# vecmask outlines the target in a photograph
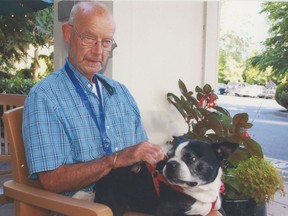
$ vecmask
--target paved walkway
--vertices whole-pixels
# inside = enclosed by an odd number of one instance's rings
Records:
[[[280,171],[280,173],[285,183],[285,190],[286,196],[282,197],[277,193],[273,202],[267,205],[267,215],[270,216],[288,216],[288,161],[286,161],[270,158],[265,158],[268,160],[272,162]]]
[[[286,161],[270,158],[265,158],[270,161],[280,170],[280,174],[281,174],[285,183],[288,184],[288,161]],[[288,212],[287,211],[287,216],[288,216]],[[288,197],[288,192],[287,195]]]

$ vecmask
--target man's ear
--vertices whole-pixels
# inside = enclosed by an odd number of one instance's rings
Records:
[[[62,26],[62,32],[64,40],[69,46],[70,44],[71,38],[71,34],[72,26],[67,23],[64,23]]]

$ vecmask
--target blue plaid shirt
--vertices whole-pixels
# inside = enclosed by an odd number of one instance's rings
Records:
[[[84,162],[99,158],[105,155],[102,145],[101,135],[99,129],[92,119],[64,68],[63,68],[52,73],[37,84],[30,92],[25,102],[23,121],[23,135],[29,171],[31,178],[37,178],[37,173],[52,170],[62,165]],[[133,98],[125,86],[102,75],[98,75],[102,85],[102,96],[104,108],[106,132],[111,141],[112,151],[120,150],[126,147],[134,145],[148,139],[140,117],[138,108]],[[100,120],[99,109],[99,102],[97,97],[92,91],[92,85],[89,80],[80,73],[67,61],[75,76],[88,97],[92,105],[99,123]],[[92,189],[93,184],[84,189],[88,191]]]

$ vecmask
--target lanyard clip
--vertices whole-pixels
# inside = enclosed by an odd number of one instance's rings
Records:
[[[102,143],[104,151],[105,151],[106,155],[108,155],[112,154],[111,143],[110,139],[109,138],[106,133],[106,131],[103,135]]]

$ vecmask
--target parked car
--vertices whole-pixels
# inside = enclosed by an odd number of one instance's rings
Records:
[[[235,82],[230,82],[227,84],[226,93],[228,95],[235,96],[238,91],[246,86],[246,84],[245,83]]]
[[[258,85],[248,85],[243,88],[238,90],[235,94],[235,95],[245,97],[264,98],[265,96],[265,92],[266,88],[264,86]]]
[[[265,86],[266,87],[265,94],[265,98],[269,99],[273,99],[275,96],[277,86],[276,83],[271,80],[269,80]]]
[[[226,93],[227,85],[223,83],[218,83],[218,90],[217,94],[224,95]]]
[[[273,99],[275,96],[276,91],[276,87],[274,88],[265,88],[264,97],[264,98],[269,99]]]

